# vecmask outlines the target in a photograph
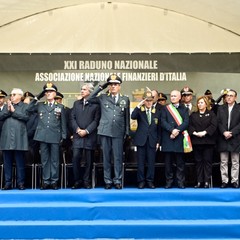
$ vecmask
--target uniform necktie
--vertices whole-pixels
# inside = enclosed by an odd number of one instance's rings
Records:
[[[49,107],[52,107],[52,103],[49,103]]]
[[[151,124],[151,114],[149,108],[147,111],[147,117],[149,125]]]
[[[113,99],[114,103],[116,103],[116,96],[114,94]]]

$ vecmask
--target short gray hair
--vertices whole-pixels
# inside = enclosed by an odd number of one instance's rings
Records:
[[[86,83],[82,86],[86,86],[90,93],[93,92],[94,88],[93,84],[91,83]]]
[[[11,92],[11,94],[18,94],[22,96],[23,96],[24,93],[23,93],[22,89],[18,88],[13,88]]]

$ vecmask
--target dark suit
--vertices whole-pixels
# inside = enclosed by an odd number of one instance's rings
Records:
[[[59,145],[62,140],[66,138],[67,131],[66,126],[66,120],[64,108],[62,104],[55,102],[52,107],[48,106],[48,102],[39,102],[36,106],[36,101],[35,99],[30,102],[29,107],[29,111],[34,111],[35,108],[37,108],[38,116],[38,124],[35,132],[34,139],[35,140],[40,142],[41,158],[42,165],[43,169],[43,182],[46,184],[54,184],[58,182],[59,176]]]
[[[228,174],[228,154],[230,151],[231,155],[232,167],[231,175],[232,179],[231,182],[233,183],[234,182],[238,183],[239,175],[239,163],[240,141],[240,105],[236,103],[235,102],[231,112],[230,125],[228,128],[228,120],[229,116],[228,109],[228,104],[226,104],[219,106],[217,114],[219,134],[218,141],[218,151],[220,152],[221,162],[221,171],[222,181],[227,184],[229,179]],[[232,132],[232,137],[226,140],[223,134],[226,131],[228,131]]]
[[[153,182],[154,180],[155,165],[156,147],[157,143],[160,143],[160,111],[157,111],[155,108],[151,109],[151,124],[149,125],[146,112],[145,107],[138,108],[136,107],[133,111],[131,117],[133,120],[137,120],[138,126],[134,138],[134,143],[137,147],[137,159],[138,163],[137,182],[145,182],[145,176],[144,171],[145,167],[145,159],[147,162],[148,167],[146,177],[146,182]]]
[[[177,109],[183,120],[182,124],[178,125],[168,110],[166,105],[162,110],[161,115],[161,121],[162,133],[161,138],[162,142],[162,152],[164,152],[165,160],[165,172],[166,180],[167,184],[172,184],[174,179],[173,178],[174,174],[173,173],[173,157],[177,158],[176,159],[177,169],[176,175],[179,186],[180,185],[184,184],[185,178],[184,167],[185,169],[185,164],[183,160],[183,155],[184,151],[183,146],[183,131],[188,129],[189,119],[188,109],[181,103]],[[171,133],[173,129],[177,129],[181,131],[176,138],[172,139],[170,137]]]
[[[86,103],[84,106],[83,99],[74,102],[71,114],[71,124],[73,131],[73,145],[72,143],[73,151],[73,165],[74,179],[76,184],[80,184],[81,180],[80,171],[80,162],[83,156],[83,151],[85,151],[86,160],[86,164],[83,179],[84,184],[90,183],[90,175],[94,150],[97,145],[97,127],[99,123],[100,117],[100,108],[98,104]],[[82,137],[76,132],[78,128],[82,129],[86,129],[88,133],[86,136]]]
[[[116,104],[110,94],[102,94],[98,97],[95,96],[102,90],[99,86],[89,97],[88,100],[92,102],[96,102],[100,104],[101,108],[101,115],[100,122],[98,128],[98,134],[100,135],[101,145],[103,153],[104,173],[104,180],[106,184],[112,184],[113,181],[115,185],[116,184],[120,184],[122,180],[122,173],[123,151],[123,141],[125,136],[129,134],[130,115],[129,108],[129,98],[120,94]],[[114,160],[114,171],[115,175],[112,181],[111,174],[111,154],[113,154]]]
[[[24,184],[25,178],[25,153],[28,149],[28,142],[26,124],[28,120],[29,116],[27,110],[28,105],[22,102],[17,103],[19,104],[14,104],[15,112],[9,112],[6,104],[3,109],[0,113],[0,120],[4,121],[1,135],[0,148],[3,152],[4,165],[5,175],[5,186],[12,186],[12,163],[15,158],[17,170],[17,184],[20,185]]]
[[[193,112],[190,116],[189,123],[189,127],[188,131],[193,145],[193,152],[196,163],[197,177],[197,182],[209,182],[212,174],[212,162],[213,156],[214,146],[216,142],[217,118],[213,111],[206,110],[204,114],[200,114],[199,112]],[[193,136],[193,132],[200,132],[205,131],[208,133],[203,137],[198,137],[194,135]]]

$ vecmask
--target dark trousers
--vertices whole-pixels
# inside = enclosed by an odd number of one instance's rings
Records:
[[[94,152],[94,150],[85,149],[81,148],[74,148],[73,151],[73,167],[74,179],[75,183],[79,183],[79,185],[82,181],[82,179],[84,183],[89,183],[90,181],[90,175],[92,167],[93,158]],[[82,159],[83,161],[83,156],[85,153],[85,165],[83,177],[81,179],[81,170],[80,168],[81,164]]]
[[[193,151],[196,164],[197,178],[197,182],[209,182],[212,175],[212,162],[214,149],[213,145],[194,145],[193,147]]]
[[[149,146],[148,139],[146,143],[144,146],[137,146],[137,161],[138,165],[137,176],[137,180],[138,182],[142,182],[145,181],[145,161],[147,164],[146,182],[154,182],[155,164],[156,148],[153,148]]]
[[[14,158],[16,162],[17,178],[17,185],[24,184],[25,180],[25,152],[27,151],[11,150],[3,150],[4,167],[5,177],[5,185],[10,186],[12,185],[12,168]]]
[[[164,153],[165,159],[165,172],[166,182],[170,184],[172,184],[174,180],[174,175],[173,166],[174,160],[176,163],[176,173],[177,183],[180,184],[184,184],[185,182],[185,163],[183,159],[183,153],[173,152],[166,152]]]
[[[60,152],[59,148],[59,144],[53,143],[47,143],[41,142],[40,144],[41,156],[41,160],[43,172],[42,176],[43,180],[44,183],[48,184],[52,184],[57,183],[57,182],[59,179],[59,152]]]
[[[101,135],[101,144],[103,155],[104,176],[104,182],[107,184],[112,184],[112,182],[115,184],[121,184],[122,178],[122,174],[123,154],[123,138],[115,138]],[[111,157],[113,153],[114,163],[114,177],[112,180],[111,173]]]

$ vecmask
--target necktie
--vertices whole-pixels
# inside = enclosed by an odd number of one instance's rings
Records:
[[[230,130],[231,116],[231,114],[232,108],[228,108],[228,130]]]
[[[149,108],[147,111],[147,117],[149,125],[151,124],[151,114]]]
[[[113,99],[114,103],[116,103],[116,96],[114,94]]]
[[[186,104],[186,106],[189,110],[190,109],[189,106],[189,104]]]
[[[52,107],[52,103],[49,103],[49,107]]]

